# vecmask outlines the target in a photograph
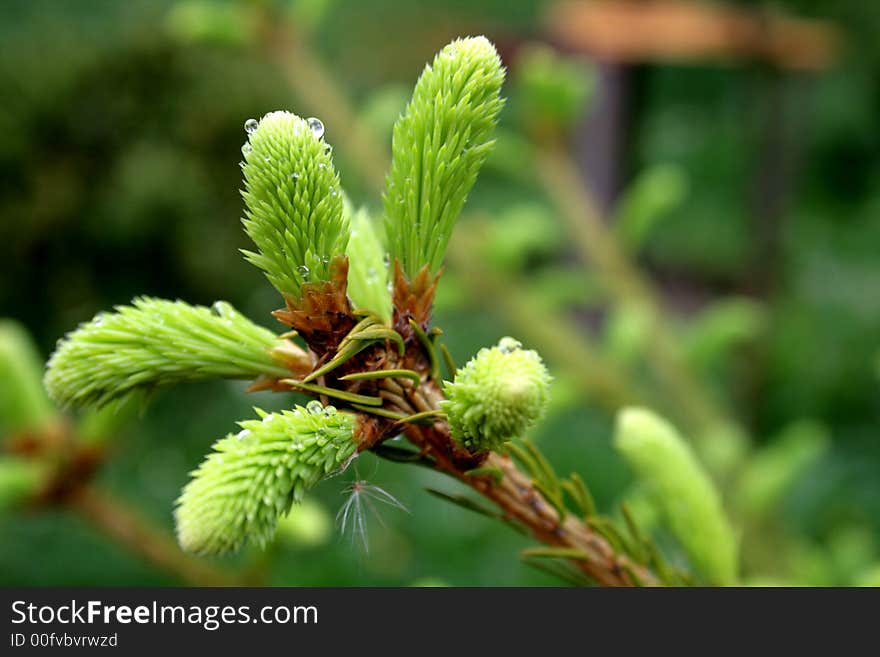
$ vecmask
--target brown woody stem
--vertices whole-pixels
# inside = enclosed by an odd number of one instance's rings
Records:
[[[172,537],[157,529],[140,517],[138,512],[117,500],[105,491],[100,491],[92,486],[82,486],[69,494],[65,500],[67,507],[87,520],[104,534],[113,539],[127,550],[162,570],[192,584],[200,586],[233,586],[244,584],[241,579],[211,566],[205,562],[183,553]]]
[[[537,540],[549,546],[576,549],[581,556],[571,559],[572,564],[600,585],[609,586],[660,585],[660,580],[652,571],[615,550],[610,543],[579,518],[569,513],[564,519],[535,486],[530,477],[523,473],[512,459],[495,452],[479,455],[469,455],[451,438],[447,423],[439,421],[428,427],[407,424],[404,431],[409,440],[424,453],[432,457],[436,469],[460,481],[494,503],[502,512],[505,518],[523,527]],[[405,402],[397,408],[403,412],[419,409],[436,409],[443,395],[430,380],[410,391]],[[498,470],[504,474],[500,479],[489,476],[467,474],[477,466]]]

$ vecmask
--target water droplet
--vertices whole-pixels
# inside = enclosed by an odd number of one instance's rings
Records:
[[[310,270],[308,266],[304,265],[301,265],[297,267],[297,271],[302,275],[304,276],[309,274]]]
[[[217,301],[212,304],[211,309],[212,315],[219,317],[223,317],[228,315],[230,309],[228,304],[222,301]]]
[[[318,118],[312,117],[307,119],[307,122],[313,134],[316,139],[321,139],[323,136],[325,131],[324,124]]]
[[[385,254],[383,258],[383,263],[386,269],[390,267],[391,261],[390,254],[386,253]]]
[[[311,414],[315,415],[316,414],[323,413],[324,407],[320,401],[316,400],[310,400],[306,406],[306,410]]]
[[[242,429],[236,436],[237,440],[242,440],[248,437],[251,433],[251,431],[247,429]]]
[[[264,157],[264,161],[267,162],[271,162],[272,158],[268,155]]]
[[[330,417],[336,414],[337,410],[334,406],[328,405],[323,408],[323,413],[325,417]],[[319,432],[323,434],[323,429]]]
[[[321,169],[325,169],[327,164],[322,162],[318,164],[318,168]]]
[[[247,134],[252,134],[256,132],[258,128],[259,123],[256,119],[250,118],[244,123],[244,128]]]
[[[300,178],[300,174],[297,172],[292,172],[289,177],[293,180],[295,181],[299,179]]]
[[[499,341],[498,345],[498,349],[503,353],[508,354],[521,349],[523,345],[518,341],[510,337],[504,337]]]
[[[242,145],[241,150],[242,154],[246,157],[253,151],[253,149],[250,143],[246,143]]]
[[[330,189],[330,195],[335,198],[338,194],[338,192],[336,188],[335,187]]]

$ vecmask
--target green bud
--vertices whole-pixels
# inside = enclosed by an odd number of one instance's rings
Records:
[[[541,44],[527,44],[518,55],[516,71],[516,84],[518,107],[527,131],[536,136],[557,136],[570,130],[584,114],[595,85],[593,70],[586,61],[557,53],[553,49]]]
[[[737,542],[723,510],[719,494],[689,447],[670,424],[648,410],[630,407],[618,413],[615,440],[615,446],[632,468],[651,499],[663,516],[666,523],[687,553],[692,563],[710,583],[720,585],[734,584],[737,577]]]
[[[518,341],[505,336],[496,347],[482,349],[463,367],[457,371],[453,382],[445,382],[444,388],[447,399],[440,406],[447,413],[450,430],[454,438],[472,452],[497,449],[504,443],[520,435],[541,417],[547,405],[551,378],[542,360],[536,351],[522,349]]]
[[[412,99],[394,127],[391,170],[388,175],[384,197],[385,232],[391,257],[399,261],[405,274],[412,280],[426,263],[435,274],[440,268],[454,224],[477,177],[478,172],[493,144],[490,138],[503,102],[499,95],[505,73],[495,48],[485,37],[457,39],[444,47],[424,70],[415,87]]]
[[[224,46],[243,46],[253,42],[259,32],[259,17],[254,8],[241,3],[230,3],[205,0],[185,0],[172,6],[166,18],[166,29],[172,37],[184,43],[213,44]]]
[[[264,271],[270,282],[283,294],[292,299],[300,299],[302,284],[331,280],[330,267],[335,256],[344,255],[349,237],[347,220],[343,212],[343,198],[338,175],[333,165],[329,146],[323,141],[324,125],[317,119],[305,119],[286,111],[276,111],[266,115],[259,121],[248,122],[245,127],[250,139],[243,145],[246,215],[243,223],[246,231],[258,248],[258,253],[244,251],[246,258]]]
[[[880,588],[880,564],[876,564],[867,569],[856,578],[855,586],[863,587]]]
[[[224,437],[214,445],[213,451],[193,473],[177,502],[176,517],[178,540],[185,550],[200,554],[220,554],[237,550],[248,540],[264,545],[274,536],[278,519],[289,512],[292,503],[301,501],[305,491],[324,477],[345,467],[358,450],[354,437],[355,417],[314,401],[307,406],[269,415],[257,409],[261,419],[240,422],[241,432]]]
[[[69,334],[50,358],[44,383],[52,398],[62,404],[77,406],[100,405],[138,389],[216,378],[255,379],[262,375],[279,376],[289,375],[290,371],[270,355],[270,350],[284,343],[271,332],[252,323],[225,302],[217,302],[210,308],[139,296],[130,306],[118,306],[115,313],[102,313]]]
[[[392,315],[392,302],[388,287],[388,274],[385,262],[385,252],[374,225],[365,208],[351,212],[350,225],[351,229],[347,252],[349,259],[348,294],[355,310],[369,310],[389,323]]]

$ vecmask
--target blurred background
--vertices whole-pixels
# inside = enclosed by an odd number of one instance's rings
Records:
[[[322,118],[348,195],[378,216],[392,128],[420,71],[438,49],[456,36],[484,34],[496,43],[509,72],[498,142],[461,218],[438,295],[435,317],[458,363],[507,334],[542,352],[555,377],[553,406],[532,436],[562,474],[579,471],[609,513],[625,498],[638,510],[640,493],[610,444],[614,414],[624,404],[645,403],[669,417],[690,439],[718,482],[742,538],[743,582],[823,585],[880,584],[880,109],[880,6],[865,1],[517,0],[406,2],[399,0],[102,1],[6,0],[0,6],[0,435],[0,585],[150,585],[246,582],[279,585],[533,585],[558,583],[516,558],[528,541],[503,526],[429,496],[425,487],[454,490],[454,484],[424,470],[364,457],[356,475],[392,492],[411,512],[382,507],[370,523],[369,551],[333,526],[352,472],[323,482],[301,513],[292,513],[271,549],[203,563],[177,554],[172,540],[172,502],[210,445],[258,406],[276,410],[293,398],[246,392],[243,383],[204,384],[170,390],[103,415],[58,416],[32,384],[58,338],[98,312],[145,294],[207,304],[225,298],[264,326],[281,329],[267,313],[281,304],[276,292],[236,251],[249,245],[241,226],[240,159],[244,121],[278,108]],[[37,454],[94,491],[73,505],[62,490],[46,491],[45,466],[20,468],[22,456]]]

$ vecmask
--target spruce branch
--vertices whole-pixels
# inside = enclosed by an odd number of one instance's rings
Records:
[[[482,462],[481,469],[489,469],[492,474],[485,474],[468,467],[458,463],[448,449],[448,429],[436,424],[429,428],[406,425],[406,436],[426,454],[433,457],[435,469],[455,478],[492,502],[499,508],[500,515],[460,498],[456,502],[482,514],[500,518],[517,529],[521,529],[545,545],[573,551],[563,559],[595,582],[603,586],[645,586],[676,583],[671,574],[667,579],[661,579],[651,566],[641,562],[617,547],[588,523],[573,514],[562,516],[557,508],[547,500],[532,478],[522,472],[511,459],[496,452],[489,452]]]
[[[177,503],[176,515],[178,538],[185,550],[200,554],[219,554],[239,549],[248,540],[264,546],[274,535],[278,518],[288,513],[292,504],[301,501],[305,490],[327,475],[345,467],[358,450],[355,432],[356,420],[353,415],[336,411],[334,407],[313,400],[306,408],[297,407],[290,411],[268,414],[256,409],[261,419],[240,422],[241,431],[218,441],[210,454],[193,474]]]
[[[270,282],[286,297],[296,300],[300,298],[302,284],[331,281],[331,262],[335,256],[344,255],[348,239],[348,228],[338,176],[333,166],[330,147],[323,141],[324,125],[317,119],[304,119],[289,112],[277,111],[266,115],[259,122],[247,123],[248,140],[243,147],[246,213],[243,222],[245,229],[258,248],[258,252],[244,251],[247,260],[263,270]]]
[[[504,71],[492,45],[483,38],[458,40],[443,49],[419,79],[411,103],[395,128],[392,166],[385,191],[385,229],[394,263],[391,323],[362,289],[348,294],[349,280],[361,280],[357,272],[377,261],[375,245],[349,247],[349,221],[320,125],[280,111],[246,125],[250,138],[244,149],[246,229],[259,251],[245,254],[285,297],[286,307],[273,315],[300,333],[311,353],[298,353],[290,342],[279,348],[275,336],[259,350],[275,367],[259,371],[258,388],[306,391],[323,401],[240,423],[242,430],[219,441],[183,491],[176,509],[179,542],[188,550],[205,555],[235,550],[249,540],[264,544],[273,534],[277,521],[316,481],[344,467],[360,450],[371,449],[384,456],[432,467],[461,481],[498,506],[491,514],[536,538],[547,547],[526,557],[561,560],[601,585],[678,583],[640,537],[628,537],[606,518],[596,517],[589,492],[578,478],[562,481],[533,445],[511,450],[522,462],[523,470],[508,456],[494,450],[540,415],[546,400],[547,373],[537,355],[518,361],[527,352],[504,342],[496,351],[517,361],[510,371],[493,357],[481,359],[490,371],[479,373],[480,356],[448,387],[450,400],[443,400],[437,340],[440,330],[430,327],[431,307],[439,271],[452,227],[491,145],[489,138],[503,101],[498,97]],[[119,393],[90,383],[81,401],[99,401]],[[403,433],[419,451],[392,449],[384,441]],[[172,368],[168,383],[191,379]],[[351,414],[322,406],[330,398]],[[575,511],[566,507],[566,493],[575,499]],[[352,267],[347,256],[363,259]],[[116,375],[126,383],[133,374]]]
[[[446,46],[424,70],[417,83],[410,103],[394,127],[391,169],[387,178],[384,197],[385,229],[390,255],[400,262],[406,276],[412,281],[426,262],[433,274],[439,270],[455,222],[475,181],[479,170],[493,144],[490,138],[503,102],[499,95],[505,72],[493,46],[484,36],[457,40]]]
[[[252,323],[225,302],[217,302],[210,308],[140,296],[129,306],[117,306],[116,312],[100,314],[71,333],[62,341],[49,360],[44,382],[52,398],[60,404],[73,406],[102,405],[137,388],[148,388],[216,378],[255,379],[261,376],[284,376],[290,374],[290,364],[307,369],[311,367],[307,354],[263,328]]]

